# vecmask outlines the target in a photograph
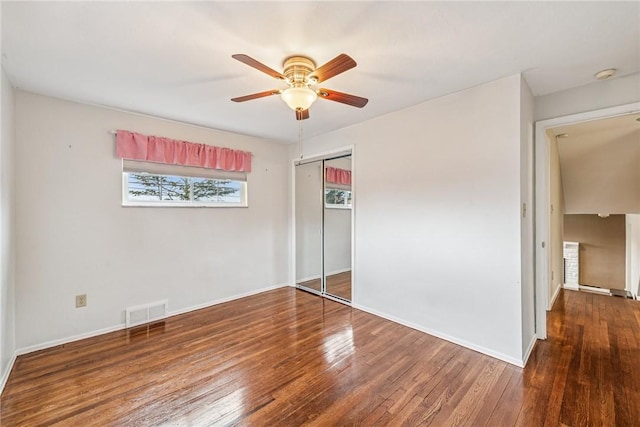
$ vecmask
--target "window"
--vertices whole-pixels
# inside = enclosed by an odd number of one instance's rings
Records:
[[[351,190],[347,190],[334,188],[325,188],[325,208],[339,208],[348,209],[352,207],[352,194]]]
[[[208,207],[247,207],[246,186],[246,173],[226,172],[217,170],[123,160],[123,206],[160,206],[173,207],[177,206]]]

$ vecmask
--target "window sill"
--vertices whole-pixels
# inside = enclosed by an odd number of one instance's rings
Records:
[[[151,208],[155,207],[168,208],[248,208],[248,204],[199,204],[195,203],[191,204],[177,203],[142,203],[122,202],[121,207],[134,207]]]

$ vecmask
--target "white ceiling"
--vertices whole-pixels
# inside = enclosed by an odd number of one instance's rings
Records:
[[[552,135],[568,134],[566,138],[558,138],[558,149],[560,161],[565,207],[565,213],[575,214],[602,213],[616,214],[633,213],[640,214],[640,120],[640,114],[632,114],[558,127],[551,130]]]
[[[234,97],[281,87],[281,83],[231,58],[232,53],[245,53],[279,71],[285,57],[295,54],[308,55],[321,65],[344,51],[355,59],[359,66],[324,83],[324,87],[369,98],[369,105],[360,109],[321,99],[310,108],[311,119],[304,121],[304,136],[311,137],[453,92],[522,72],[535,95],[546,94],[592,82],[595,71],[615,66],[621,76],[640,71],[640,2],[195,2],[2,2],[2,65],[14,86],[28,91],[135,111],[200,125],[287,142],[298,140],[298,126],[293,113],[277,96],[240,103],[229,102]]]

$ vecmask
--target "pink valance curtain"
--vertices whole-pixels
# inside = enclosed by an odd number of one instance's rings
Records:
[[[116,134],[116,153],[118,157],[126,159],[199,167],[229,171],[251,172],[251,165],[252,153],[243,151],[230,149],[154,136],[147,136],[130,131],[118,130]]]
[[[326,182],[331,183],[345,185],[351,185],[351,171],[338,168],[330,167],[326,167]]]

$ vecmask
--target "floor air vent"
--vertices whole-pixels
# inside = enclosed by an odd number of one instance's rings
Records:
[[[127,328],[151,322],[167,317],[168,302],[166,299],[165,301],[161,301],[138,306],[126,308],[125,310],[126,316],[126,326]]]

